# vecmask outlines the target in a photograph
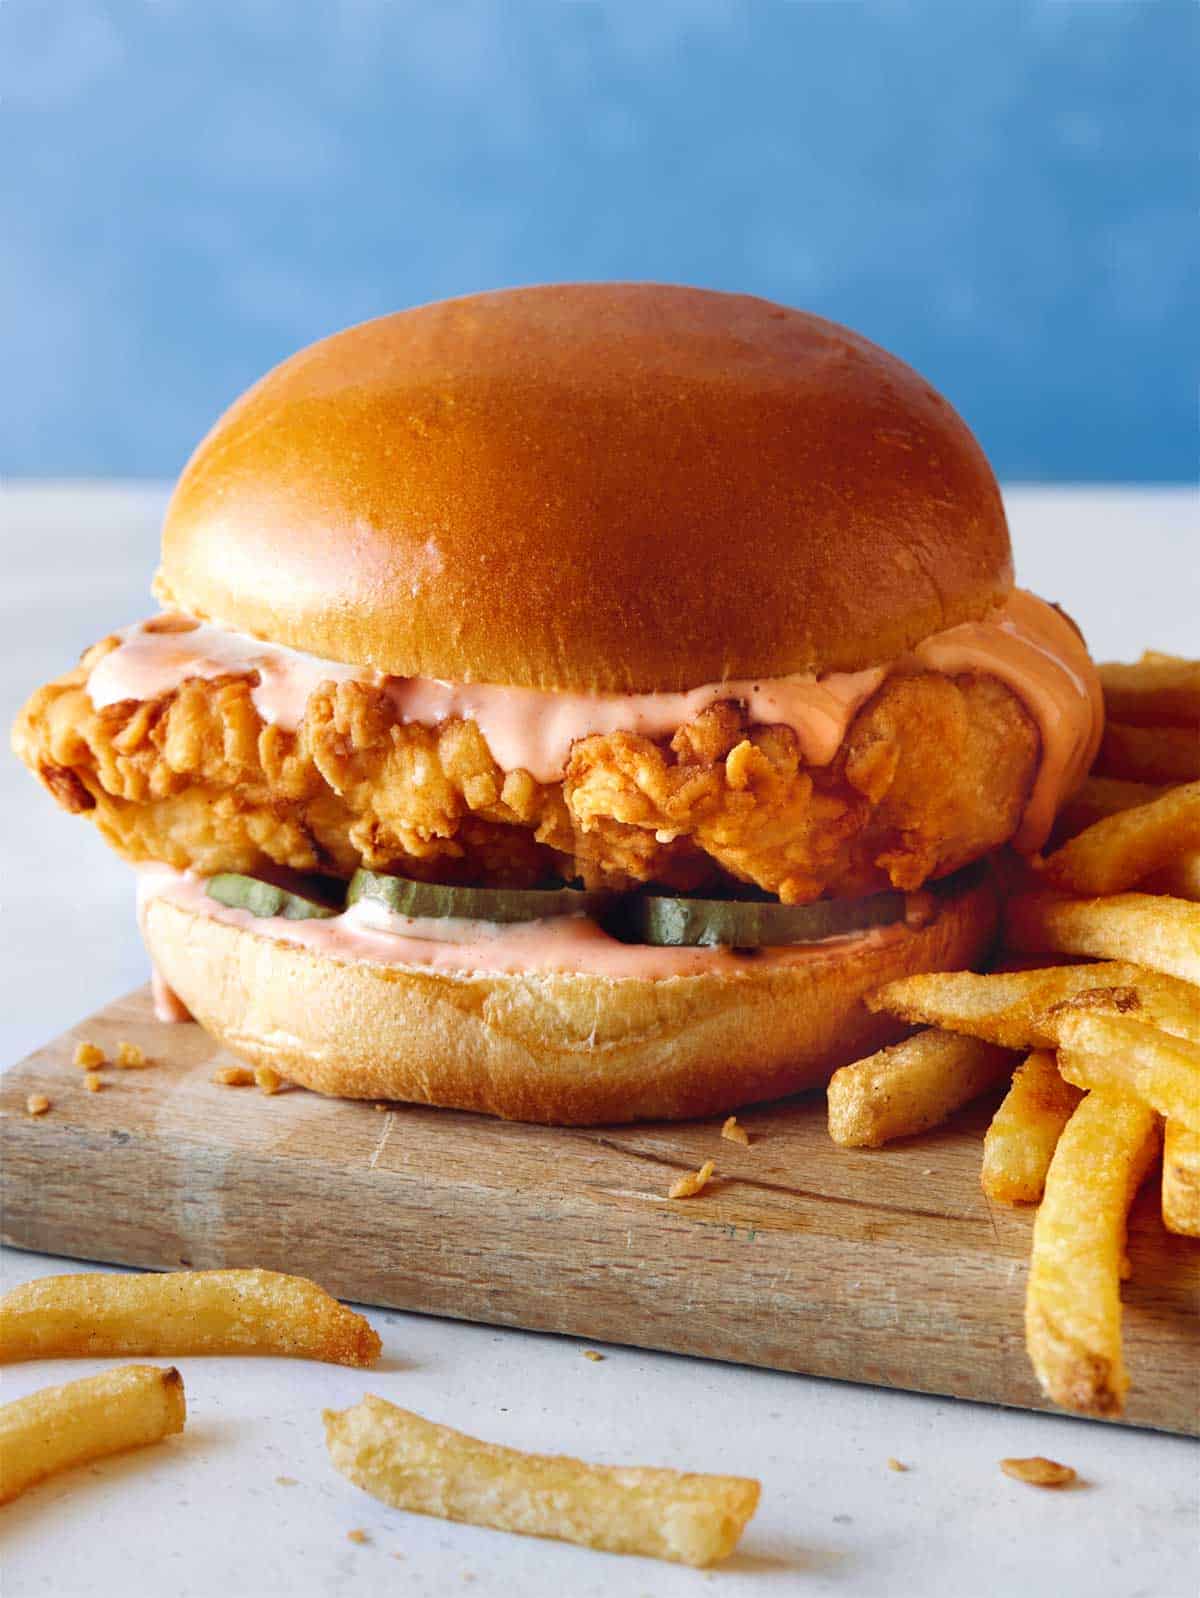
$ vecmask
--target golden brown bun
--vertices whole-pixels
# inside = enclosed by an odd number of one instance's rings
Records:
[[[156,899],[147,905],[144,930],[149,950],[165,979],[204,1027],[229,1049],[310,1089],[339,1096],[421,1102],[555,1125],[686,1117],[714,1113],[819,1085],[839,1066],[904,1034],[904,1025],[866,1010],[861,996],[892,978],[920,971],[968,967],[984,954],[995,932],[996,904],[987,881],[940,901],[940,914],[928,927],[796,966],[655,980],[567,974],[450,974],[422,968],[343,963]]]
[[[892,659],[933,631],[987,614],[1011,588],[1010,544],[997,485],[977,442],[948,403],[906,365],[842,326],[756,298],[643,283],[525,288],[452,300],[382,318],[330,337],[284,362],[235,403],[194,453],[167,512],[157,593],[166,604],[319,655],[398,674],[585,691],[674,691],[738,677],[855,669]]]

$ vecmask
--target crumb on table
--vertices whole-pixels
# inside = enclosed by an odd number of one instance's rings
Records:
[[[346,1532],[347,1540],[360,1545],[368,1543],[368,1535],[365,1529],[361,1528],[356,1528]]]
[[[103,1090],[104,1084],[102,1077],[96,1071],[90,1071],[85,1074],[83,1081],[83,1085],[86,1091],[90,1093],[97,1093]]]
[[[897,1458],[889,1456],[886,1462],[888,1469],[894,1472],[902,1473],[907,1471],[909,1467]]]
[[[749,1145],[750,1139],[748,1132],[738,1121],[736,1117],[731,1115],[724,1123],[721,1129],[721,1135],[722,1139],[744,1145]]]
[[[90,1071],[107,1063],[104,1051],[91,1040],[82,1040],[76,1044],[73,1059],[73,1064],[80,1069]]]
[[[283,1079],[279,1073],[269,1066],[260,1066],[254,1070],[254,1080],[263,1094],[272,1095],[278,1093],[283,1083]]]
[[[43,1093],[31,1093],[26,1100],[26,1110],[30,1116],[42,1116],[51,1109],[51,1100]]]
[[[212,1077],[213,1082],[219,1085],[238,1087],[255,1085],[255,1075],[253,1071],[245,1067],[231,1066],[218,1069]]]
[[[1005,1458],[1000,1461],[1002,1472],[1012,1478],[1041,1488],[1059,1488],[1067,1486],[1076,1481],[1076,1471],[1071,1467],[1042,1456],[1033,1456],[1024,1458]]]
[[[140,1046],[126,1040],[119,1040],[115,1057],[115,1064],[121,1069],[141,1069],[151,1063]]]
[[[711,1159],[705,1161],[698,1171],[685,1173],[672,1184],[669,1190],[668,1197],[672,1199],[680,1199],[697,1195],[704,1189],[713,1175],[715,1166]]]
[[[597,1362],[603,1361],[605,1357],[602,1353],[592,1349],[585,1349],[582,1356],[590,1361]]]

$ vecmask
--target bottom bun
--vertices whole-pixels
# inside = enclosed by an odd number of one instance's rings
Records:
[[[824,1084],[834,1069],[905,1034],[904,1024],[867,1011],[862,996],[883,983],[911,972],[968,968],[987,952],[996,926],[996,897],[990,878],[938,896],[934,920],[918,929],[899,926],[884,936],[841,945],[793,965],[747,963],[746,970],[657,979],[554,973],[461,973],[341,960],[229,924],[162,898],[149,901],[144,914],[146,944],[162,976],[214,1038],[255,1065],[269,1065],[298,1085],[329,1095],[417,1102],[548,1124],[583,1124],[703,1116]]]

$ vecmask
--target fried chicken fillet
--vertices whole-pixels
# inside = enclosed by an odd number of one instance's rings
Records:
[[[750,884],[789,903],[917,887],[981,856],[1011,838],[1031,788],[1039,756],[1039,734],[1027,711],[1007,687],[986,675],[895,674],[858,712],[832,764],[807,767],[789,727],[751,725],[737,701],[719,702],[680,728],[668,742],[624,732],[584,737],[573,745],[562,782],[539,783],[523,770],[503,771],[474,722],[455,719],[434,727],[398,721],[385,693],[366,682],[323,683],[294,732],[263,722],[252,701],[255,675],[188,680],[162,697],[94,709],[86,687],[89,670],[118,643],[111,637],[91,648],[77,668],[35,692],[16,722],[13,747],[65,809],[89,815],[109,844],[131,862],[156,861],[206,874],[277,867],[347,877],[358,867],[443,882],[530,886],[554,876],[619,890],[650,883],[682,892]]]

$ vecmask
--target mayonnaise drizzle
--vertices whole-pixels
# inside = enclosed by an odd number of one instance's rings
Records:
[[[833,760],[855,715],[894,669],[989,674],[1005,682],[1023,702],[1042,734],[1041,758],[1017,838],[1017,847],[1033,851],[1045,841],[1057,807],[1085,775],[1100,741],[1103,713],[1098,679],[1084,645],[1068,621],[1038,598],[1018,589],[994,619],[954,627],[923,640],[908,657],[854,673],[734,680],[677,693],[591,694],[397,677],[313,656],[182,616],[166,616],[133,625],[118,635],[120,642],[92,670],[86,687],[95,708],[161,697],[191,678],[257,675],[251,696],[263,721],[292,731],[300,724],[310,695],[324,682],[363,681],[385,691],[400,722],[437,725],[452,719],[469,719],[479,727],[497,764],[507,771],[522,769],[544,784],[562,779],[573,743],[585,736],[623,731],[664,739],[716,702],[738,700],[752,723],[787,726],[796,734],[806,764],[822,766]]]

